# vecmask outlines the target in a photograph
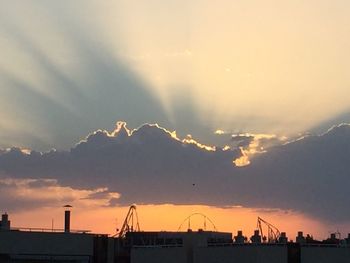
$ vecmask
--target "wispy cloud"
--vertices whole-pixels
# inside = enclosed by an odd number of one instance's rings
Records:
[[[57,179],[49,179],[31,178],[19,179],[1,176],[0,181],[0,207],[5,210],[10,211],[27,210],[42,207],[59,207],[67,203],[71,204],[75,206],[92,208],[93,207],[109,206],[112,201],[120,197],[120,194],[108,191],[108,188],[88,189],[79,189],[67,186],[63,186],[59,184]]]

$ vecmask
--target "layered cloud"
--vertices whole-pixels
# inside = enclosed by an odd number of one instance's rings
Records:
[[[63,202],[45,191],[51,187],[57,187],[64,192],[63,197],[89,201],[97,200],[99,205],[109,205],[137,203],[142,204],[202,204],[220,206],[228,206],[237,205],[260,208],[275,208],[300,211],[325,220],[336,222],[347,221],[350,216],[350,212],[347,208],[347,190],[350,185],[350,179],[348,175],[350,150],[350,125],[341,125],[333,128],[323,135],[315,136],[307,136],[288,143],[282,138],[270,135],[245,134],[229,135],[236,146],[222,148],[201,144],[190,135],[182,139],[172,132],[155,125],[146,124],[135,130],[129,130],[124,122],[118,122],[115,130],[111,132],[99,130],[91,134],[68,151],[52,151],[44,153],[25,151],[14,148],[3,152],[0,156],[0,172],[8,181],[6,188],[16,184],[14,195],[20,195],[22,189],[40,192],[50,200],[54,199]],[[254,154],[249,164],[242,167],[235,161],[245,156],[250,158],[249,154]],[[21,204],[8,202],[3,204],[19,206]],[[78,197],[71,196],[76,192]]]
[[[108,188],[86,189],[76,189],[66,186],[61,186],[56,179],[16,179],[9,177],[0,177],[0,209],[7,211],[11,211],[26,210],[39,207],[58,207],[68,203],[74,206],[85,207],[111,206],[119,197],[120,194],[108,191]]]
[[[275,134],[267,134],[245,133],[236,133],[232,134],[228,132],[221,130],[215,130],[214,134],[222,138],[221,143],[225,145],[224,149],[233,149],[240,148],[242,155],[238,158],[233,161],[236,166],[245,166],[250,164],[251,159],[262,153],[266,152],[269,148],[282,145],[288,142],[288,138],[285,136],[279,136]]]

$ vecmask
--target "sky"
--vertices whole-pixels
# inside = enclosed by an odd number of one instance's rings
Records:
[[[350,23],[347,17],[350,4],[346,1],[233,1],[223,0],[216,2],[207,0],[197,1],[152,0],[148,1],[2,1],[0,25],[0,47],[2,58],[0,63],[1,85],[0,108],[0,143],[2,147],[17,146],[33,148],[37,150],[66,149],[88,133],[98,129],[112,129],[116,120],[125,120],[135,128],[145,123],[158,123],[183,135],[192,134],[209,144],[213,142],[212,132],[219,129],[235,132],[276,133],[282,136],[315,131],[325,131],[331,126],[322,123],[335,124],[349,120],[348,70],[350,61],[348,52]]]
[[[223,208],[193,205],[189,206],[166,204],[161,205],[141,205],[137,206],[137,211],[140,227],[144,231],[179,231],[187,231],[188,221],[184,221],[187,217],[196,212],[200,212],[209,218],[213,222],[214,226],[207,220],[205,229],[203,216],[192,216],[190,225],[193,230],[204,229],[211,231],[215,230],[219,231],[232,233],[236,235],[238,230],[242,230],[245,235],[250,237],[253,233],[257,224],[257,217],[259,216],[271,222],[278,222],[277,227],[287,232],[289,239],[294,239],[298,231],[303,230],[312,235],[316,238],[321,239],[327,236],[333,231],[346,231],[347,227],[334,228],[334,226],[327,226],[305,215],[289,211],[276,211],[272,213],[268,211],[264,212],[246,208]],[[71,227],[72,230],[89,230],[95,233],[107,233],[112,235],[116,234],[116,229],[121,229],[125,217],[129,208],[128,207],[104,208],[103,207],[91,209],[84,207],[84,208],[72,208]],[[55,229],[61,229],[64,223],[63,208],[58,207],[53,209],[36,209],[29,212],[24,211],[10,215],[11,223],[18,227],[39,227],[48,229],[52,229],[52,222]],[[288,216],[289,220],[279,220],[280,217],[285,217]],[[102,225],[96,222],[104,222]]]
[[[339,126],[328,131],[334,125],[350,122],[349,70],[350,22],[348,18],[350,2],[342,0],[279,1],[239,0],[151,0],[147,1],[125,0],[103,1],[92,0],[32,1],[0,1],[0,188],[14,196],[0,203],[2,209],[12,206],[15,220],[22,223],[26,209],[57,207],[62,201],[89,200],[78,204],[91,209],[104,209],[105,216],[111,218],[113,204],[118,203],[123,214],[128,202],[142,203],[144,211],[164,211],[173,205],[177,220],[186,211],[202,210],[212,212],[219,218],[227,231],[234,230],[219,212],[226,206],[242,206],[242,210],[223,210],[228,218],[234,213],[251,218],[238,223],[253,222],[258,209],[267,209],[272,220],[278,220],[280,213],[289,213],[291,220],[284,227],[296,232],[300,223],[324,235],[331,228],[350,226],[341,190],[350,185],[346,176],[348,125]],[[216,193],[209,187],[218,180],[209,174],[218,174],[221,190],[238,190],[234,195]],[[145,190],[149,186],[160,192],[163,199],[157,200]],[[203,187],[194,194],[190,186],[204,177]],[[332,199],[326,199],[325,184],[334,186]],[[133,189],[131,183],[139,180],[145,183],[140,190]],[[34,208],[25,201],[29,192],[36,201]],[[172,182],[180,187],[182,198],[178,198],[176,189],[169,190]],[[249,196],[245,191],[251,183],[256,193]],[[284,196],[281,186],[288,188],[288,199],[277,199]],[[306,189],[298,198],[293,199],[293,192]],[[303,183],[303,178],[316,184],[308,188]],[[88,171],[87,159],[95,166]],[[123,183],[124,189],[118,188],[117,179]],[[183,177],[181,182],[176,182],[176,174]],[[333,211],[339,208],[341,212],[333,217]],[[140,169],[128,169],[136,163]],[[175,218],[169,229],[175,229]],[[145,228],[153,228],[154,224],[148,223]],[[286,177],[278,177],[287,169]],[[44,188],[55,190],[53,195]],[[104,228],[93,231],[111,231]],[[302,200],[308,197],[309,205]],[[159,125],[142,126],[146,123]]]

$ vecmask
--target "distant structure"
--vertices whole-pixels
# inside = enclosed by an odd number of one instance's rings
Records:
[[[257,222],[257,227],[261,234],[264,242],[272,243],[276,243],[278,242],[281,235],[280,231],[273,225],[266,221],[260,217],[258,217]],[[267,228],[267,236],[264,235],[263,229],[263,225],[265,225]]]
[[[122,227],[119,233],[118,232],[118,237],[121,238],[125,237],[126,233],[131,232],[139,232],[140,230],[139,222],[137,213],[136,209],[136,205],[131,205],[129,208],[127,215],[125,219]]]
[[[233,238],[231,233],[199,229],[195,231],[190,228],[185,231],[141,231],[135,205],[132,205],[129,209],[122,228],[114,238],[104,234],[95,234],[85,230],[71,230],[70,225],[71,215],[70,210],[72,206],[64,206],[64,229],[17,228],[11,227],[8,214],[4,213],[1,218],[0,225],[0,263],[8,263],[13,262],[22,263],[117,263],[237,263],[350,263],[350,233],[344,240],[334,233],[328,238],[322,241],[315,240],[309,235],[304,236],[303,232],[298,232],[295,242],[289,241],[285,232],[281,232],[265,221],[259,220],[263,224],[271,229],[265,241],[261,229],[256,229],[253,235],[248,239],[240,229]]]
[[[203,230],[207,230],[207,223],[209,222],[212,226],[214,231],[217,231],[217,229],[215,225],[210,218],[205,215],[206,214],[200,213],[192,213],[192,214],[185,218],[178,228],[178,231],[182,231],[181,230],[183,226],[187,221],[188,227],[187,229],[191,229],[191,220],[195,217],[197,216],[202,218],[203,220]]]
[[[12,262],[21,263],[31,263],[35,262],[46,263],[52,262],[59,263],[68,262],[72,263],[111,262],[115,262],[112,260],[108,262],[106,250],[109,241],[108,235],[98,234],[92,234],[87,230],[70,230],[70,207],[65,206],[64,223],[64,229],[26,228],[18,228],[12,227],[8,216],[6,213],[2,215],[0,223],[0,263],[8,263]]]
[[[65,216],[64,227],[64,231],[65,233],[69,233],[70,231],[70,222],[71,210],[72,206],[70,205],[66,205],[64,206],[65,210]]]
[[[255,244],[259,244],[262,243],[262,239],[259,233],[259,230],[255,230],[254,233],[254,235],[250,238],[251,242]]]
[[[243,237],[243,232],[244,231],[240,230],[237,232],[237,236],[234,237],[234,243],[238,244],[242,244],[246,243],[247,239],[244,235]]]
[[[3,231],[8,231],[10,230],[10,226],[11,222],[8,219],[8,215],[9,214],[5,213],[3,215],[2,213],[2,218],[0,222],[0,230]]]

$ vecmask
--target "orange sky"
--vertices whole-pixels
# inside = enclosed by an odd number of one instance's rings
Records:
[[[326,238],[330,232],[343,231],[342,235],[346,235],[346,226],[336,226],[326,225],[305,215],[296,212],[276,210],[274,211],[260,211],[248,208],[242,208],[238,207],[230,208],[222,208],[194,205],[140,205],[137,208],[141,230],[145,231],[150,230],[160,231],[161,230],[176,231],[186,217],[193,213],[203,213],[213,221],[218,231],[224,231],[236,234],[237,230],[243,230],[244,234],[250,237],[256,227],[256,221],[258,216],[275,225],[281,231],[285,231],[290,239],[294,239],[298,230],[312,234],[315,238],[322,239]],[[72,229],[78,229],[91,230],[92,232],[114,234],[116,228],[120,228],[127,213],[128,207],[102,207],[93,209],[85,208],[73,208],[71,225]],[[34,227],[51,228],[53,218],[54,222],[54,228],[63,228],[63,208],[44,208],[42,209],[10,214],[10,218],[12,222],[12,226],[19,227]],[[191,228],[195,230],[203,227],[204,222],[203,218],[197,216],[192,218],[191,223]],[[207,230],[213,230],[211,224],[207,221]],[[181,230],[185,231],[188,225],[186,221]]]

